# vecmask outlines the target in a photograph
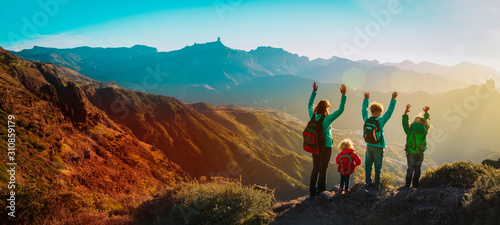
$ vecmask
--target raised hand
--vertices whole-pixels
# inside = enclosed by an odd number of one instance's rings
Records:
[[[315,81],[313,84],[313,91],[316,92],[317,92],[318,88],[317,84],[316,83]]]
[[[396,93],[395,91],[392,95],[392,99],[396,99],[398,95],[397,91]]]
[[[424,112],[427,113],[429,112],[427,111],[431,108],[427,106],[426,105],[423,109]]]
[[[346,93],[347,88],[346,88],[345,84],[342,84],[340,90],[341,94],[343,95],[347,94]]]
[[[408,114],[406,113],[410,112],[411,105],[409,104],[407,104],[406,107],[404,114]]]
[[[366,98],[370,98],[370,96],[368,92],[366,93],[364,93],[364,97]]]

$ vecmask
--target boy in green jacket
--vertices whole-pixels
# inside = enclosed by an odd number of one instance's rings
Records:
[[[407,170],[405,187],[409,188],[413,180],[413,187],[418,189],[418,184],[421,171],[421,166],[424,158],[423,154],[427,147],[426,138],[428,132],[430,128],[430,116],[428,112],[430,108],[426,106],[422,109],[425,113],[423,117],[420,115],[416,117],[411,125],[409,123],[409,116],[406,114],[411,110],[409,110],[412,105],[408,104],[402,118],[402,122],[403,128],[407,136],[406,141],[405,149],[407,158],[408,169]]]
[[[371,176],[372,169],[372,165],[375,164],[375,181],[374,188],[379,189],[380,187],[380,177],[382,165],[383,157],[383,150],[386,146],[385,139],[383,135],[383,129],[385,125],[390,118],[394,110],[396,103],[397,92],[394,92],[388,109],[382,117],[383,107],[381,103],[374,102],[369,105],[369,93],[365,93],[362,108],[362,115],[364,123],[370,122],[377,123],[377,128],[376,135],[377,142],[372,144],[367,142],[367,146],[365,158],[365,175],[366,179],[365,181],[367,186],[373,187]],[[368,108],[370,108],[371,113],[373,117],[368,117]],[[366,137],[365,129],[363,136]]]

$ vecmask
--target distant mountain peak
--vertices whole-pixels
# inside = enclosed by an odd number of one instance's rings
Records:
[[[402,64],[407,65],[416,65],[416,63],[410,60],[404,60],[400,63]]]
[[[203,43],[196,43],[196,42],[192,45],[191,46],[187,46],[184,48],[182,49],[205,49],[207,48],[212,50],[217,49],[225,49],[223,50],[231,49],[223,44],[220,39],[220,37],[218,37],[216,41]]]

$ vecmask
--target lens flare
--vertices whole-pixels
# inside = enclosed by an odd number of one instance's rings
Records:
[[[353,89],[358,89],[362,87],[365,84],[366,80],[366,76],[364,72],[361,69],[357,68],[350,68],[343,73],[342,81],[348,88]]]

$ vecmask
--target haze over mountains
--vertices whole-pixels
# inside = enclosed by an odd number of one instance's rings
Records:
[[[400,95],[393,118],[388,124],[385,130],[388,140],[399,144],[405,140],[401,131],[400,116],[406,104],[411,103],[414,107],[410,115],[415,116],[424,105],[431,106],[435,136],[432,152],[438,161],[452,161],[469,158],[479,161],[500,151],[495,143],[496,135],[493,124],[500,124],[499,116],[500,112],[498,91],[494,89],[499,80],[499,73],[491,68],[466,62],[450,67],[425,62],[416,64],[409,61],[393,64],[381,64],[377,61],[356,61],[340,58],[310,60],[279,48],[261,47],[248,52],[232,49],[217,41],[203,44],[195,44],[172,52],[159,52],[154,48],[139,45],[129,48],[98,48],[82,47],[71,49],[59,49],[38,47],[14,53],[26,59],[53,63],[66,66],[96,80],[106,82],[115,81],[119,86],[138,91],[175,97],[185,102],[206,102],[210,104],[223,105],[231,104],[248,107],[268,108],[285,112],[294,116],[303,121],[309,120],[305,108],[311,90],[310,86],[313,80],[321,82],[318,99],[329,99],[335,109],[339,98],[338,83],[345,83],[350,87],[345,114],[332,125],[338,129],[360,130],[362,126],[360,116],[362,96],[363,91],[372,91],[372,100],[382,102],[387,106],[390,96],[388,92],[399,91]]]

